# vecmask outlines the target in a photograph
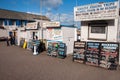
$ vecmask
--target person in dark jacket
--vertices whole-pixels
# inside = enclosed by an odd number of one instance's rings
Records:
[[[11,45],[9,43],[9,37],[6,38],[7,46]]]
[[[14,40],[13,35],[10,35],[10,44],[13,45],[14,44]]]

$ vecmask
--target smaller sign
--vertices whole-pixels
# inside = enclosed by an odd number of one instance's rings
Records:
[[[85,42],[76,42],[78,41],[74,42],[74,48],[84,48],[85,46]]]
[[[10,31],[15,30],[16,30],[17,27],[13,26],[9,26],[9,30],[12,30]]]
[[[45,22],[44,24],[43,22],[43,27],[60,27],[60,22]]]
[[[38,26],[37,22],[30,22],[32,23],[28,23],[26,27],[26,29],[37,29],[38,27]]]

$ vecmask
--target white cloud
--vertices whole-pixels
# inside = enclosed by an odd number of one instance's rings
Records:
[[[61,22],[61,25],[72,25],[75,24],[77,26],[79,25],[76,22],[74,22],[74,16],[73,13],[52,13],[52,10],[55,10],[58,9],[63,4],[62,0],[40,0],[41,4],[40,4],[42,7],[47,9],[47,11],[43,11],[44,9],[42,9],[42,13],[45,13],[46,16],[47,16],[48,18],[50,18],[51,21],[60,21]],[[37,13],[29,12],[29,13],[37,14]],[[39,14],[39,13],[38,14]]]
[[[41,15],[41,13],[32,12],[28,12],[26,13],[32,14]]]
[[[40,5],[44,7],[49,8],[56,9],[63,3],[62,0],[40,0]]]
[[[50,12],[49,12],[45,14],[47,15],[46,16],[50,18],[52,22],[53,21],[60,21],[62,25],[73,25],[74,23],[74,21],[73,14],[66,14],[62,13],[64,14],[60,14],[58,13],[54,14]]]

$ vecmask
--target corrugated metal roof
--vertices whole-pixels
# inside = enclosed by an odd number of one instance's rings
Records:
[[[46,20],[50,21],[50,19],[45,16],[44,16],[33,14],[22,12],[12,11],[10,10],[0,9],[0,18],[3,19],[12,19],[25,20],[36,20],[34,19],[42,20]]]

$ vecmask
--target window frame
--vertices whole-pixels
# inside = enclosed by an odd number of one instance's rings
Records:
[[[108,28],[108,24],[106,23],[90,23],[88,26],[88,40],[99,40],[106,41],[107,40]],[[104,33],[102,33],[98,31],[98,33],[93,33],[91,32],[92,30],[91,31],[92,27],[106,27],[103,29],[105,29]],[[95,36],[95,37],[94,38],[94,36]]]

